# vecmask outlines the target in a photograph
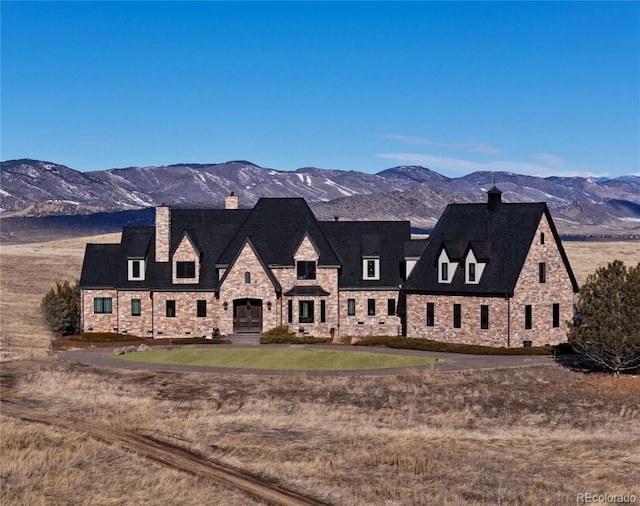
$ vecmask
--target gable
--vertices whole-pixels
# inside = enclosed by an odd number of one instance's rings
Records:
[[[255,249],[250,239],[247,238],[236,256],[225,271],[219,283],[219,291],[232,287],[236,288],[243,287],[247,288],[259,286],[262,287],[266,284],[270,285],[276,292],[281,292],[281,287],[271,270],[263,260]]]
[[[520,273],[542,216],[550,217],[545,203],[500,203],[491,207],[486,204],[452,204],[447,207],[433,231],[428,246],[403,287],[408,292],[442,294],[466,294],[500,296],[512,295]],[[444,249],[449,259],[458,262],[450,283],[439,283],[439,256]],[[474,258],[484,264],[481,275],[477,283],[469,283],[464,269],[469,266],[466,257],[472,250]]]

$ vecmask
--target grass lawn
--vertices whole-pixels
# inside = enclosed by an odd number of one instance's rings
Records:
[[[335,370],[359,370],[410,367],[430,365],[436,363],[436,359],[427,357],[415,357],[363,352],[351,352],[313,349],[309,348],[290,348],[288,349],[189,349],[155,350],[119,355],[109,355],[114,358],[136,362],[194,365],[203,366],[254,369],[323,371]]]

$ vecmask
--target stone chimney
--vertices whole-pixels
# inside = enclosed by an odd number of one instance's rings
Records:
[[[224,204],[225,209],[238,209],[239,205],[239,197],[234,194],[234,192],[231,192],[230,196],[225,197]]]
[[[487,209],[490,211],[495,211],[501,203],[501,196],[502,192],[495,185],[487,192],[488,196],[488,200]]]
[[[169,262],[170,239],[171,233],[171,212],[170,207],[163,204],[155,208],[155,262]]]

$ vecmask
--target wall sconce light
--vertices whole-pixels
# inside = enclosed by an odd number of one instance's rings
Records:
[[[226,302],[223,302],[223,309],[226,311],[228,308],[228,302],[224,301]]]
[[[267,308],[270,312],[272,307],[272,302],[270,301],[268,301],[267,304]]]

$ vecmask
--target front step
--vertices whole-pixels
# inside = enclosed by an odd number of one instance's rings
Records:
[[[232,345],[252,346],[256,346],[260,344],[260,333],[235,333],[226,336],[226,338],[230,340]]]

